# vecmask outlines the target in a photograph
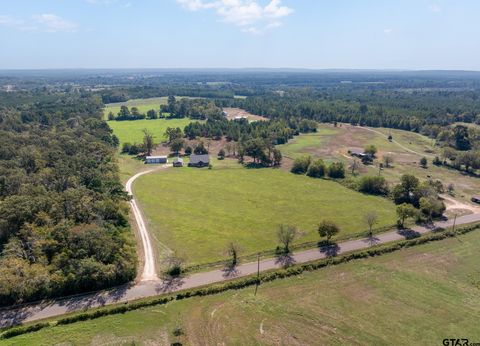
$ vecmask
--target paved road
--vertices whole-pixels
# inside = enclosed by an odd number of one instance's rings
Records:
[[[256,273],[257,269],[257,263],[253,262],[240,265],[234,271],[216,270],[191,275],[184,278],[168,281],[159,279],[142,281],[135,285],[129,286],[127,285],[103,292],[31,305],[21,308],[0,311],[0,327],[52,317],[68,313],[111,304],[125,302],[138,299],[219,282]],[[378,235],[373,238],[367,238],[342,242],[335,248],[319,248],[295,253],[288,257],[267,259],[260,262],[260,270],[263,271],[282,267],[286,264],[301,263],[324,258],[331,255],[342,254],[352,251],[364,249],[376,244],[383,244],[407,238],[417,234],[428,233],[432,228],[417,226],[408,231],[391,231]],[[455,220],[457,225],[480,222],[480,214],[471,214],[459,217]],[[435,227],[448,227],[453,225],[452,220],[436,222]]]

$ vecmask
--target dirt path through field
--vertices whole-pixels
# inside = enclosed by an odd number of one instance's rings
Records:
[[[433,155],[424,153],[420,153],[409,148],[396,141],[397,140],[392,139],[392,143],[396,144],[398,146],[404,150],[411,153],[422,157],[424,156],[432,158],[434,157]],[[379,131],[372,129],[373,128],[361,127],[359,126],[358,128],[373,132],[380,135],[385,138],[388,139],[388,136]]]

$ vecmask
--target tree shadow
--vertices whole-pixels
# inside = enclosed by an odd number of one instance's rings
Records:
[[[329,243],[325,244],[325,242],[323,243],[318,243],[322,245],[319,246],[319,251],[325,255],[327,257],[333,257],[337,255],[340,249],[339,245],[336,243]]]
[[[132,284],[126,284],[114,289],[85,296],[72,298],[73,299],[66,299],[59,302],[58,303],[59,306],[65,306],[68,312],[76,311],[81,310],[87,310],[92,307],[105,306],[107,303],[120,301],[126,294],[128,290],[132,287]]]
[[[373,235],[369,235],[368,237],[363,239],[363,242],[367,243],[371,246],[377,245],[380,241],[381,240],[377,237]]]
[[[25,320],[32,315],[34,309],[26,307],[10,310],[0,311],[0,328],[5,328],[20,325]]]
[[[296,262],[292,255],[290,253],[284,252],[285,253],[280,253],[276,255],[275,264],[280,265],[284,268],[287,268],[292,265]]]
[[[237,266],[232,264],[228,264],[222,269],[223,273],[222,276],[226,278],[232,278],[238,276],[240,272],[239,271],[237,268]]]
[[[259,163],[248,162],[250,163],[244,163],[244,168],[251,169],[259,169],[266,168],[267,166],[263,164]]]
[[[421,234],[418,232],[411,229],[401,229],[397,231],[397,235],[398,234],[402,236],[406,239],[413,239],[419,237],[420,237]]]
[[[184,279],[181,277],[164,277],[161,282],[161,283],[155,285],[155,290],[157,294],[162,293],[168,293],[179,289],[184,283]]]
[[[8,327],[18,325],[35,313],[39,312],[49,307],[54,308],[55,304],[59,307],[65,307],[67,313],[75,311],[85,311],[93,307],[100,307],[112,302],[117,302],[121,300],[132,286],[132,284],[125,284],[109,291],[105,291],[64,298],[56,300],[49,300],[37,303],[28,304],[19,308],[8,309],[0,310],[0,328]]]

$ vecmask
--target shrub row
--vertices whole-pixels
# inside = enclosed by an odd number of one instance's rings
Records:
[[[0,336],[1,340],[24,334],[37,331],[46,327],[56,325],[65,325],[81,321],[90,320],[109,315],[117,314],[152,306],[163,305],[175,300],[180,300],[192,297],[217,294],[225,291],[244,288],[250,286],[292,276],[299,275],[305,272],[314,271],[330,265],[336,265],[358,259],[373,257],[392,252],[405,248],[440,240],[468,233],[479,228],[479,224],[469,226],[459,228],[454,231],[439,229],[433,233],[417,238],[400,241],[390,244],[376,246],[366,250],[354,252],[341,256],[335,257],[331,257],[308,263],[296,265],[283,269],[277,269],[261,273],[259,277],[251,276],[227,282],[223,284],[219,284],[188,290],[154,299],[124,304],[120,306],[116,306],[78,314],[60,319],[55,323],[38,323],[33,325],[13,328],[7,330]]]

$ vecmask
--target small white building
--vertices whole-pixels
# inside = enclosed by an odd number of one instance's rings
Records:
[[[183,167],[183,159],[179,157],[178,157],[173,160],[173,167]]]
[[[167,156],[147,156],[145,160],[145,164],[158,164],[167,163],[168,159],[167,160]]]

